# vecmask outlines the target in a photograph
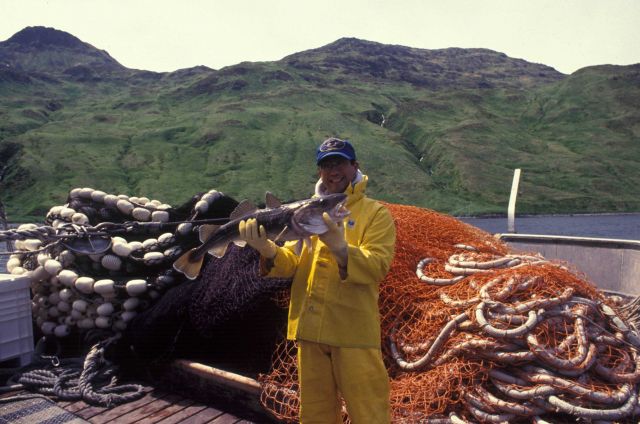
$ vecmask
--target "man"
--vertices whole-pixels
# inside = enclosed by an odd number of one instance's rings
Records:
[[[324,141],[317,149],[316,157],[320,179],[316,185],[316,196],[334,193],[347,193],[346,206],[350,212],[346,222],[335,224],[326,213],[323,217],[329,230],[322,235],[312,237],[312,249],[303,249],[299,256],[295,252],[295,241],[280,247],[267,238],[263,227],[258,228],[255,220],[242,221],[239,226],[241,238],[260,252],[263,272],[270,277],[293,277],[288,323],[288,338],[298,342],[298,371],[301,398],[300,419],[303,424],[341,422],[341,405],[339,394],[344,398],[349,416],[354,424],[390,423],[388,376],[382,360],[380,345],[380,322],[378,306],[379,283],[387,273],[394,254],[395,228],[391,215],[381,204],[364,196],[368,178],[359,169],[354,148],[349,141],[331,138]]]

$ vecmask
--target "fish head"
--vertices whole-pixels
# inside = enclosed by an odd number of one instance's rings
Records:
[[[347,198],[346,194],[340,193],[336,193],[307,200],[298,207],[291,218],[292,227],[299,236],[306,237],[315,234],[323,234],[329,230],[322,216],[324,212],[327,212],[332,221],[337,223],[341,221],[350,214],[345,205]]]

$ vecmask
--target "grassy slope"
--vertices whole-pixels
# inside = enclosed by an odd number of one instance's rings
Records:
[[[562,81],[528,93],[500,92],[470,93],[458,92],[451,95],[435,96],[407,113],[399,129],[409,139],[413,139],[419,152],[426,152],[425,157],[435,176],[441,175],[444,183],[451,182],[453,191],[466,195],[470,212],[494,212],[497,205],[506,205],[513,168],[520,167],[524,171],[518,206],[519,211],[535,213],[570,212],[639,211],[638,193],[640,148],[638,144],[640,118],[638,72],[637,67],[597,67],[585,69]],[[456,213],[467,213],[462,203],[459,209],[448,209]]]
[[[236,197],[260,201],[266,189],[286,200],[310,195],[316,176],[312,155],[318,142],[332,134],[354,140],[364,169],[371,177],[371,193],[379,199],[430,207],[455,214],[493,213],[505,211],[513,168],[522,167],[524,172],[518,207],[520,212],[640,211],[637,164],[640,159],[639,140],[637,67],[600,67],[584,69],[561,81],[536,89],[449,89],[434,91],[399,82],[351,81],[342,83],[326,73],[309,82],[308,74],[279,63],[242,64],[218,73],[197,72],[186,76],[165,75],[161,80],[141,78],[99,83],[0,83],[0,146],[22,146],[19,153],[11,157],[2,184],[1,200],[6,203],[11,219],[40,219],[50,206],[63,203],[67,191],[75,187],[89,186],[109,192],[145,195],[178,205],[197,192],[215,188]],[[384,128],[366,118],[381,114],[387,119]],[[264,79],[278,71],[287,73],[287,77]]]

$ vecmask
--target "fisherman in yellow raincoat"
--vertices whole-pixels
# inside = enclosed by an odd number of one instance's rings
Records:
[[[295,242],[280,247],[267,238],[263,227],[258,228],[255,220],[242,221],[239,226],[240,236],[261,253],[263,272],[270,277],[293,277],[288,324],[288,338],[298,342],[298,372],[301,396],[300,420],[304,424],[342,422],[340,395],[344,398],[349,416],[354,424],[390,423],[389,382],[381,352],[380,319],[378,306],[379,284],[388,271],[394,254],[395,228],[391,213],[379,203],[364,196],[368,178],[360,171],[353,146],[345,140],[330,137],[319,146],[316,157],[320,178],[316,186],[316,194],[347,193],[346,207],[351,213],[342,225],[333,223],[325,213],[323,217],[329,229],[328,233],[312,237],[312,249],[303,249],[299,256],[295,252]]]

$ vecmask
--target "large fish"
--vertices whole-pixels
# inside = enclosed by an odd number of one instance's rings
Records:
[[[283,204],[270,193],[266,195],[266,208],[258,209],[249,201],[242,201],[230,216],[230,221],[222,226],[214,225],[204,225],[200,227],[200,239],[203,244],[187,252],[175,261],[173,265],[174,269],[182,273],[188,278],[193,280],[198,276],[205,256],[207,252],[216,257],[223,257],[229,244],[233,243],[239,246],[244,246],[246,241],[239,239],[239,221],[255,218],[258,224],[264,226],[270,239],[276,241],[285,241],[298,240],[301,249],[303,240],[307,241],[307,246],[311,246],[309,239],[311,235],[324,234],[328,229],[321,215],[326,211],[334,222],[338,222],[350,214],[344,206],[347,196],[341,193],[297,201],[291,203]]]

